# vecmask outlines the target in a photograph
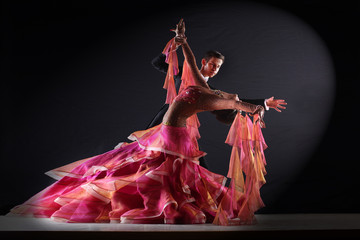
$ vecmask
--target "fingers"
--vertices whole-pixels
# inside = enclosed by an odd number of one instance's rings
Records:
[[[288,104],[285,103],[278,103],[276,107],[273,108],[278,112],[283,112],[278,108],[285,109],[286,109],[286,107],[281,105],[281,104],[286,105]]]
[[[177,25],[177,29],[181,32],[184,33],[185,31],[185,23],[182,18]]]
[[[257,125],[258,121],[261,128],[266,128],[265,122],[264,121],[262,116],[261,118],[258,114],[256,118],[255,116],[255,125],[256,123]]]
[[[267,101],[272,102],[276,102],[274,103],[280,104],[287,105],[287,104],[284,99],[274,99],[273,95],[272,97],[267,99]]]
[[[286,109],[286,107],[282,105],[286,105],[288,104],[284,101],[286,100],[280,99],[274,99],[274,97],[272,97],[267,100],[267,103],[269,107],[274,109],[278,112],[283,112],[279,109]]]
[[[261,128],[266,128],[266,125],[263,119],[264,118],[259,117],[259,115],[255,115],[254,118],[254,122],[256,125],[258,122]]]
[[[176,28],[174,29],[170,29],[170,31],[174,32],[176,35],[177,36],[185,37],[184,32],[185,34],[185,22],[184,24],[183,19],[180,19],[179,23],[177,25],[176,23]]]
[[[178,24],[179,28],[181,28],[185,27],[185,22],[183,21],[183,17],[182,20],[181,18]]]
[[[266,125],[264,121],[262,119],[260,122],[260,127],[262,128],[266,128]]]
[[[284,101],[286,100],[279,99],[275,99],[277,100],[273,100],[275,101],[277,105],[286,105],[288,104]]]

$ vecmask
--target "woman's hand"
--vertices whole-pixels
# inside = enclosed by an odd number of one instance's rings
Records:
[[[185,37],[177,36],[175,38],[175,43],[178,45],[182,45],[186,43],[187,41],[186,42],[187,38],[184,36]]]
[[[175,39],[175,42],[177,46],[185,44],[187,39],[185,35],[185,24],[183,20],[182,18],[176,26],[176,29],[170,30],[173,31],[176,33]]]
[[[176,37],[186,38],[185,35],[185,24],[183,20],[184,19],[180,19],[179,23],[176,25],[176,29],[172,29],[171,31],[174,31],[176,33]]]
[[[264,107],[263,107],[259,105],[258,105],[255,110],[252,114],[249,115],[254,116],[254,121],[255,123],[259,122],[261,128],[265,128],[266,127],[265,124],[264,119],[263,121],[265,111]]]

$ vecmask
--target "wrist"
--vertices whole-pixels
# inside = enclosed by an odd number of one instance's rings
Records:
[[[252,111],[252,115],[253,114],[258,111],[262,108],[264,108],[260,105],[255,105],[255,109]]]
[[[175,39],[176,46],[183,45],[187,42],[186,39],[186,37],[182,38],[184,37],[180,37],[177,36],[173,39]]]
[[[269,110],[268,101],[270,99],[265,99],[264,102],[265,110],[269,111],[267,110]]]

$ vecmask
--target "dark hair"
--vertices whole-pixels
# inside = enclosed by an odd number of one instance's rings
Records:
[[[228,109],[224,110],[215,110],[210,112],[215,115],[217,120],[228,125],[231,125],[233,122],[237,114],[237,111],[232,109]]]
[[[220,52],[212,50],[211,50],[207,52],[206,52],[203,58],[207,61],[205,62],[207,62],[213,57],[220,59],[224,62],[225,58],[225,56],[220,53]]]

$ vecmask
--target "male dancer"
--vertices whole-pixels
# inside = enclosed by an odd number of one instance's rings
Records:
[[[221,67],[224,62],[225,58],[220,52],[211,50],[207,52],[201,61],[201,67],[200,72],[204,78],[207,83],[209,79],[213,77],[217,74]],[[276,111],[281,112],[280,108],[281,109],[287,109],[282,105],[287,105],[286,100],[278,99],[274,99],[274,96],[266,99],[239,99],[245,102],[263,106],[267,111],[271,108],[275,109]],[[227,110],[218,110],[213,112],[218,120],[222,122],[227,124],[231,124],[234,119],[236,115],[236,110],[231,109]],[[166,57],[163,53],[154,58],[151,62],[155,69],[166,74],[168,69],[168,65],[165,61]],[[164,104],[160,110],[155,116],[146,128],[150,128],[159,124],[162,122],[163,117],[169,106],[168,104]],[[181,85],[182,67],[179,67],[179,72],[174,78],[176,90],[178,91]],[[180,29],[177,25],[177,29],[173,31],[175,31],[177,35],[185,34],[185,24],[182,24]],[[207,168],[205,161],[202,157],[200,161],[200,166]],[[216,89],[209,84],[208,84],[211,89]]]

